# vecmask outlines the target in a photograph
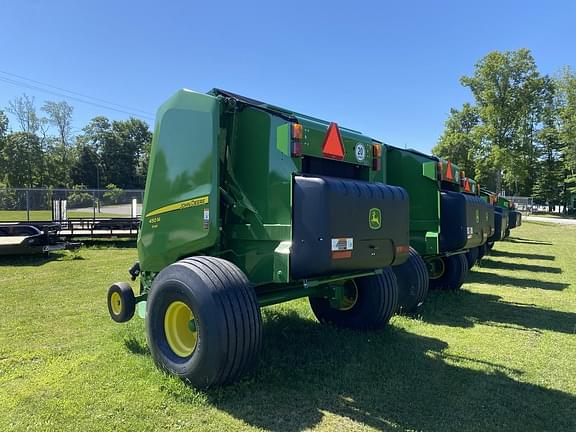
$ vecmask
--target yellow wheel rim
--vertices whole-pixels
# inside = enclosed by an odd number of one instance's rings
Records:
[[[117,292],[113,292],[110,297],[111,309],[114,315],[120,315],[120,314],[122,310],[122,299],[119,293]]]
[[[194,352],[197,342],[197,332],[195,328],[195,320],[191,309],[184,303],[180,301],[175,301],[170,304],[166,311],[164,319],[164,328],[167,341],[170,348],[176,355],[183,358],[188,357]]]
[[[346,311],[352,309],[356,305],[358,298],[358,289],[356,283],[352,280],[346,280],[343,285],[344,290],[342,302],[338,310]]]

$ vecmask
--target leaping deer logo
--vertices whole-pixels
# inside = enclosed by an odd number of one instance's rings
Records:
[[[379,208],[373,208],[370,210],[369,217],[369,225],[371,229],[380,229],[381,225],[381,212]]]

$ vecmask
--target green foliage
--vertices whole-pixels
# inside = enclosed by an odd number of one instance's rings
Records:
[[[41,108],[47,117],[39,117],[33,99],[25,94],[9,102],[7,109],[15,118],[17,124],[22,132],[8,134],[8,119],[0,109],[0,183],[7,187],[71,187],[75,185],[84,185],[91,188],[99,188],[106,184],[114,184],[121,188],[129,188],[140,189],[144,188],[152,135],[147,124],[140,120],[132,118],[120,121],[111,121],[103,116],[94,117],[82,130],[80,135],[74,136],[72,132],[73,107],[65,102],[46,101]]]
[[[94,198],[92,194],[85,191],[85,186],[82,185],[74,187],[74,192],[69,193],[67,197],[68,205],[69,208],[86,207],[90,207],[94,205]]]
[[[106,185],[107,192],[103,192],[103,204],[116,204],[120,203],[120,200],[123,194],[123,190],[111,183]]]
[[[576,78],[569,68],[564,69],[557,79],[540,75],[530,51],[525,48],[517,51],[491,52],[477,63],[473,75],[461,77],[461,83],[470,89],[475,100],[474,104],[465,104],[461,110],[452,109],[443,133],[432,153],[450,159],[461,166],[484,186],[499,193],[504,190],[511,195],[534,195],[539,201],[554,204],[565,204],[570,202],[570,192],[576,193]]]

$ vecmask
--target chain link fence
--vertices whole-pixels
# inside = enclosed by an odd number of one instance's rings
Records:
[[[123,190],[119,189],[109,190],[87,189],[44,189],[9,188],[0,190],[0,222],[25,221],[47,221],[73,219],[92,219],[133,218],[140,217],[144,193],[144,190]]]

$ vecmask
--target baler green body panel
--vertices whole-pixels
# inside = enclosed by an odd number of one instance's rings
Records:
[[[434,255],[439,253],[440,213],[440,194],[438,182],[436,175],[436,161],[424,155],[399,149],[388,145],[383,155],[383,165],[386,166],[388,184],[400,185],[408,191],[410,198],[410,244],[422,255]]]
[[[256,286],[293,283],[290,255],[294,238],[294,187],[297,176],[324,178],[323,184],[335,192],[334,184],[358,183],[354,195],[341,189],[326,206],[332,212],[322,216],[324,221],[339,221],[330,236],[321,239],[310,231],[308,238],[298,240],[307,244],[323,241],[323,250],[330,250],[330,242],[343,238],[354,239],[354,254],[328,263],[322,271],[309,274],[313,277],[327,277],[347,273],[351,275],[405,262],[408,257],[408,196],[402,188],[383,186],[384,174],[383,169],[373,169],[373,139],[349,129],[337,128],[344,154],[338,161],[323,154],[323,145],[330,123],[216,89],[206,95],[184,90],[180,91],[160,108],[153,141],[144,202],[143,219],[138,241],[140,268],[144,275],[144,284],[149,287],[154,275],[165,267],[185,257],[198,254],[218,256],[236,264]],[[344,206],[357,195],[363,202],[376,201],[357,218],[343,218],[351,209]],[[369,212],[379,206],[382,228],[371,230],[366,238],[354,225],[361,224],[363,229],[369,225]],[[291,129],[293,124],[301,124],[300,153],[296,157],[292,154],[293,140]],[[379,267],[371,267],[358,257],[367,252],[379,258]],[[314,207],[308,205],[303,214],[314,219]],[[377,201],[373,190],[379,190],[382,199]],[[379,248],[373,245],[383,241],[388,246]],[[298,277],[306,279],[302,272],[293,271]],[[324,225],[322,220],[318,220],[316,227]],[[340,183],[329,179],[342,178]],[[341,200],[343,205],[334,207]]]
[[[219,199],[218,180],[219,175],[218,142],[220,107],[218,98],[181,89],[158,110],[142,213],[142,224],[138,239],[138,249],[141,269],[156,272],[187,254],[191,243],[200,249],[212,247],[218,240]]]

